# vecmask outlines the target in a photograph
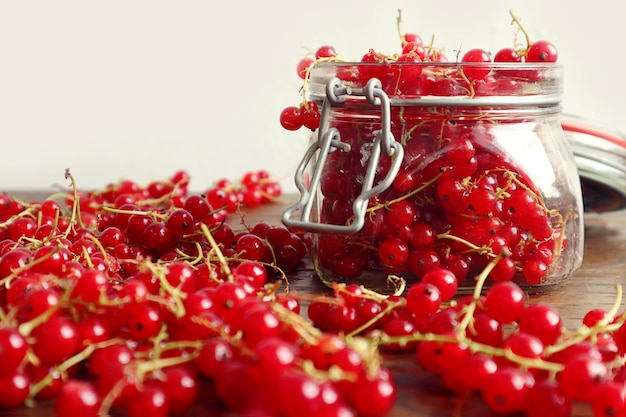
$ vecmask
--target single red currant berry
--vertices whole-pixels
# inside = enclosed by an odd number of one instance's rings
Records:
[[[92,269],[88,269],[84,271],[79,279],[75,281],[70,293],[71,298],[74,299],[79,300],[85,303],[96,304],[107,293],[109,286],[109,279],[105,273]]]
[[[351,392],[352,400],[352,404],[360,417],[381,417],[390,411],[396,401],[398,393],[395,384],[391,378],[385,374],[372,377],[364,377],[359,379]]]
[[[552,345],[558,340],[562,333],[562,320],[557,310],[552,306],[546,303],[538,302],[527,306],[520,318],[519,323],[519,327],[520,331],[525,331],[535,335],[546,345]]]
[[[498,368],[498,366],[494,358],[489,355],[478,352],[469,356],[465,362],[461,364],[459,369],[456,370],[461,374],[463,384],[470,390],[483,391],[490,377]]]
[[[268,275],[267,270],[263,266],[263,265],[255,261],[243,261],[235,267],[232,271],[233,274],[236,279],[240,279],[247,280],[251,282],[255,288],[260,288],[266,283]]]
[[[430,224],[421,222],[412,226],[412,231],[410,241],[411,245],[418,249],[431,247],[434,243],[436,239],[436,235],[434,229]]]
[[[535,382],[533,386],[529,388],[526,397],[526,402],[525,411],[528,417],[570,417],[572,412],[573,402],[571,398],[563,394],[560,384],[556,381],[550,378],[546,378]]]
[[[410,51],[399,56],[396,62],[404,64],[397,67],[397,74],[399,82],[416,82],[421,74],[423,69],[424,68],[418,64],[422,62],[422,59],[419,54],[415,51]]]
[[[405,200],[401,200],[392,204],[388,207],[387,218],[388,222],[392,225],[398,227],[405,226],[409,226],[415,222],[416,216],[416,209],[415,205]]]
[[[175,238],[165,224],[161,222],[155,222],[149,225],[144,229],[143,241],[145,245],[151,253],[156,254],[166,251],[175,244]]]
[[[473,325],[468,327],[466,333],[468,337],[477,342],[492,346],[500,346],[502,342],[504,332],[503,325],[491,317],[487,313],[481,312],[477,312],[474,317]]]
[[[559,375],[559,379],[564,394],[570,397],[576,401],[590,401],[593,397],[596,389],[601,383],[607,379],[608,373],[606,365],[600,360],[594,358],[587,355],[579,354],[567,361],[562,371]]]
[[[480,216],[486,216],[492,213],[494,209],[496,209],[498,200],[496,194],[495,190],[489,187],[479,187],[472,191],[469,195],[469,201],[476,214]]]
[[[11,374],[0,377],[0,407],[8,409],[18,408],[24,404],[29,394],[31,382],[29,374],[22,369],[19,369]]]
[[[535,336],[525,332],[516,332],[511,334],[503,341],[502,346],[505,350],[509,350],[518,356],[526,358],[538,358],[543,354],[544,346],[542,342]]]
[[[498,51],[494,56],[494,62],[522,62],[522,58],[520,54],[513,48],[503,48]]]
[[[441,262],[438,252],[432,249],[418,249],[410,252],[406,266],[412,273],[419,277],[420,277],[429,270],[439,266]]]
[[[166,224],[173,236],[177,238],[182,236],[193,232],[195,228],[195,220],[193,215],[188,211],[182,208],[175,210],[169,214]]]
[[[440,290],[433,284],[424,282],[423,282],[419,282],[412,285],[407,292],[406,297],[407,309],[420,320],[426,318],[438,310],[442,301]]]
[[[204,343],[200,351],[196,360],[196,364],[198,368],[199,373],[204,376],[210,378],[216,378],[220,372],[223,364],[232,359],[235,354],[232,346],[226,341],[216,337],[208,340]]]
[[[168,398],[164,389],[161,385],[162,384],[151,381],[147,381],[144,385],[142,390],[138,391],[135,397],[128,404],[126,408],[129,417],[142,417],[147,415],[156,416],[160,416],[167,415],[168,409]]]
[[[243,259],[257,261],[268,261],[271,256],[270,250],[266,242],[257,236],[249,233],[246,233],[237,239],[235,246],[235,252]]]
[[[403,46],[402,51],[402,55],[405,55],[411,53],[416,54],[419,58],[421,62],[423,60],[426,54],[426,51],[422,44],[415,42],[408,42]]]
[[[22,363],[26,356],[28,345],[25,339],[16,328],[8,327],[0,327],[0,376],[4,376],[15,372]]]
[[[198,398],[199,388],[199,382],[195,373],[190,367],[180,366],[172,366],[163,370],[163,387],[167,396],[167,404],[168,412],[174,415],[186,412],[195,403]]]
[[[556,46],[552,43],[548,41],[544,40],[540,40],[535,42],[531,44],[527,51],[526,56],[526,62],[556,62],[558,57],[558,52]]]
[[[542,279],[546,276],[548,269],[547,265],[543,261],[533,259],[525,263],[522,267],[522,272],[527,284],[532,285],[539,285]]]
[[[458,282],[454,273],[448,269],[441,267],[436,267],[426,272],[422,277],[421,282],[430,283],[436,286],[440,292],[442,301],[449,301],[455,296],[458,288]]]
[[[63,384],[58,397],[55,402],[54,410],[57,416],[72,417],[96,417],[99,411],[101,400],[100,396],[92,384],[87,381],[72,379]]]
[[[403,36],[403,45],[410,44],[408,43],[413,43],[417,45],[423,45],[423,40],[421,36],[419,34],[410,32],[411,33],[405,33]]]
[[[488,315],[499,322],[505,324],[512,323],[516,321],[524,314],[526,298],[524,291],[515,283],[508,281],[494,283],[488,290],[485,296],[483,304]]]
[[[305,79],[309,70],[310,67],[314,64],[315,60],[311,57],[305,57],[299,61],[296,67],[296,70],[298,75],[301,79]]]
[[[583,318],[583,324],[587,327],[593,327],[599,322],[607,317],[608,313],[606,310],[599,308],[595,308],[587,312]]]
[[[487,51],[477,48],[467,51],[462,58],[463,66],[462,68],[463,72],[468,79],[473,80],[477,80],[482,79],[490,73],[492,69],[490,66],[482,65],[468,65],[468,63],[488,63],[492,61]]]
[[[301,105],[299,109],[301,115],[300,118],[303,126],[311,130],[316,130],[319,126],[321,117],[318,106],[315,102],[309,101],[306,103]]]
[[[596,389],[596,393],[591,400],[591,404],[594,417],[621,417],[626,416],[626,390],[622,382],[614,381],[610,381],[601,385]]]
[[[73,321],[62,316],[54,316],[33,329],[32,333],[32,337],[34,341],[31,345],[33,352],[42,362],[49,365],[53,365],[59,363],[63,360],[68,358],[78,351],[80,347],[80,342],[75,323]]]
[[[145,341],[152,337],[157,336],[163,325],[161,315],[156,307],[146,306],[145,307],[134,312],[130,316],[127,323],[131,336],[136,340],[141,341]]]
[[[394,267],[398,267],[405,264],[409,257],[409,247],[401,238],[392,237],[383,241],[378,248],[378,254],[382,262],[386,265]]]
[[[300,129],[303,125],[303,121],[302,114],[299,107],[293,106],[289,106],[281,111],[279,120],[282,127],[287,130],[294,131]]]
[[[332,46],[327,45],[319,47],[316,51],[315,54],[316,59],[325,58],[330,58],[335,57],[337,56],[337,52],[336,52],[334,47]]]
[[[508,367],[497,369],[491,376],[482,393],[486,403],[494,412],[505,414],[517,412],[523,410],[525,397],[528,387],[527,383],[529,380],[525,370],[520,368]]]

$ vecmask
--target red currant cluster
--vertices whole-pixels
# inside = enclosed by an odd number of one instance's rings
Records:
[[[315,65],[329,65],[343,84],[352,87],[365,87],[369,80],[377,78],[387,94],[401,100],[390,108],[390,131],[403,147],[403,160],[390,188],[369,200],[365,225],[359,233],[346,236],[322,234],[316,237],[316,260],[331,279],[360,279],[371,270],[418,279],[429,270],[440,266],[453,270],[459,281],[472,277],[501,251],[510,252],[512,256],[501,259],[490,275],[494,281],[514,280],[529,286],[544,285],[549,271],[568,244],[566,229],[576,202],[559,202],[560,210],[554,210],[554,203],[544,200],[543,192],[527,170],[534,167],[521,163],[506,129],[521,131],[533,129],[532,117],[509,115],[505,109],[460,104],[457,100],[448,107],[439,103],[427,107],[419,103],[422,98],[464,96],[465,101],[486,96],[518,95],[535,89],[549,78],[541,67],[532,64],[556,62],[557,54],[554,45],[547,41],[532,42],[516,17],[511,15],[528,39],[524,48],[503,48],[492,58],[484,49],[472,49],[466,52],[458,63],[447,63],[441,49],[424,43],[418,34],[402,34],[402,52],[389,56],[370,49],[359,62],[344,63],[335,55],[304,59],[297,67],[305,68],[305,87]],[[347,225],[354,219],[353,202],[362,191],[372,145],[383,128],[381,119],[357,98],[346,96],[327,121],[328,128],[336,129],[345,149],[331,151],[325,160],[320,185],[320,224]],[[380,184],[390,172],[395,156],[382,155],[378,163],[374,184]],[[300,127],[292,116],[298,112],[292,109],[281,114],[281,121],[291,127]],[[542,153],[541,145],[533,144]]]
[[[280,117],[281,126],[287,130],[297,130],[304,126],[311,130],[315,130],[319,127],[320,119],[320,114],[318,106],[314,101],[309,101],[305,100],[298,106],[289,106],[282,110]],[[308,55],[298,62],[297,67],[297,73],[300,78],[304,80],[305,86],[308,81],[310,76],[310,72],[314,65],[321,62],[333,62],[339,58],[333,46],[322,46],[316,50],[313,56]],[[304,86],[302,90],[307,90]]]
[[[558,52],[553,42],[541,40],[533,42],[517,17],[511,12],[513,21],[525,35],[526,45],[520,48],[506,47],[499,50],[492,56],[486,49],[476,48],[464,52],[459,62],[446,65],[449,61],[442,48],[429,44],[425,44],[421,36],[415,33],[402,33],[400,29],[401,16],[398,17],[398,30],[401,40],[401,52],[389,55],[371,49],[361,57],[357,72],[347,69],[337,74],[342,80],[356,87],[363,87],[370,79],[375,78],[381,81],[383,89],[389,95],[402,98],[430,96],[472,96],[511,95],[519,94],[530,83],[541,81],[543,75],[534,65],[513,67],[506,67],[508,63],[530,64],[553,63],[557,61]],[[314,54],[308,54],[297,63],[297,74],[305,81],[301,90],[304,100],[299,106],[288,106],[282,110],[279,119],[282,127],[288,130],[298,130],[303,126],[312,130],[319,128],[319,111],[317,103],[306,99],[307,89],[312,69],[318,65],[329,62],[344,62],[332,46],[325,45],[317,49]]]
[[[499,414],[523,413],[530,417],[570,417],[574,403],[588,403],[596,417],[623,415],[626,410],[626,369],[623,358],[626,351],[626,313],[617,314],[621,299],[621,288],[611,311],[595,308],[586,313],[581,327],[574,331],[564,330],[559,312],[545,302],[530,303],[522,289],[512,281],[496,283],[482,293],[482,287],[489,272],[497,264],[494,259],[478,277],[477,289],[472,295],[455,297],[458,283],[450,270],[438,268],[427,273],[422,281],[411,285],[404,296],[396,295],[385,297],[353,284],[336,284],[334,297],[316,299],[310,304],[309,313],[315,324],[330,331],[364,336],[385,351],[414,352],[416,359],[424,370],[439,375],[447,389],[459,396],[478,395],[490,409]]]
[[[62,417],[107,415],[110,410],[124,410],[130,417],[181,414],[206,398],[216,398],[215,407],[223,406],[246,415],[324,416],[350,416],[356,412],[375,417],[384,414],[393,404],[396,393],[392,380],[376,358],[379,352],[317,330],[299,314],[300,302],[286,292],[279,292],[282,280],[269,280],[270,273],[279,272],[278,278],[305,256],[307,250],[299,236],[282,227],[259,223],[236,232],[225,220],[238,204],[259,204],[279,195],[279,188],[263,173],[247,173],[239,186],[222,180],[205,195],[187,194],[188,176],[183,171],[164,181],[155,181],[144,187],[127,180],[93,192],[80,192],[68,171],[75,192],[36,202],[23,202],[2,194],[0,201],[0,407],[12,408],[54,398],[56,414]]]
[[[514,278],[528,285],[540,285],[555,257],[568,242],[563,233],[564,223],[562,215],[548,208],[533,184],[512,159],[495,152],[490,131],[494,126],[475,124],[472,120],[459,123],[417,120],[414,125],[406,111],[404,121],[396,124],[398,136],[406,132],[405,157],[390,189],[369,202],[365,224],[361,232],[346,236],[323,234],[317,237],[317,259],[322,267],[339,277],[356,278],[369,270],[381,270],[389,274],[420,277],[433,268],[444,266],[454,271],[460,281],[473,276],[501,251],[511,252],[513,256],[501,259],[490,275],[494,281],[507,281]],[[374,136],[378,125],[359,126],[338,123],[334,124],[356,151],[336,152],[328,156],[320,186],[322,191],[321,222],[331,224],[347,224],[350,220],[352,195],[357,192],[365,170],[361,163],[360,138]],[[389,157],[382,157],[378,177],[385,178],[391,162]]]
[[[227,179],[222,179],[216,182],[215,186],[206,190],[204,194],[211,205],[216,208],[225,208],[228,213],[234,213],[237,209],[238,205],[243,205],[250,208],[256,207],[274,200],[281,195],[282,190],[279,183],[271,179],[268,172],[264,170],[255,172],[251,171],[244,174],[240,181],[236,182],[232,182]]]

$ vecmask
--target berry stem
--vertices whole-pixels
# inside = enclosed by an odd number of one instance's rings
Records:
[[[376,323],[385,316],[396,308],[406,304],[405,299],[402,299],[395,302],[388,304],[384,309],[369,320],[346,335],[346,338],[350,338],[355,336],[361,333]]]
[[[28,398],[25,403],[30,407],[34,407],[34,399],[39,392],[53,381],[55,373],[59,373],[64,376],[68,370],[84,361],[91,356],[92,353],[98,349],[117,344],[122,343],[122,340],[118,339],[111,339],[105,341],[89,345],[80,352],[69,358],[57,366],[43,378],[31,387]]]
[[[12,216],[4,222],[0,222],[0,228],[4,228],[12,223],[16,220],[23,217],[30,216],[32,217],[34,213],[36,213],[38,209],[34,207],[31,206],[24,210],[19,213]]]
[[[168,303],[165,304],[175,315],[178,319],[185,315],[186,311],[183,301],[183,299],[187,297],[187,294],[179,288],[171,285],[167,278],[165,269],[167,266],[156,265],[150,262],[146,262],[145,265],[150,271],[159,281],[162,290],[164,291],[172,297],[174,304]]]
[[[0,288],[4,287],[4,288],[8,289],[11,285],[11,281],[17,277],[23,272],[39,264],[44,262],[50,258],[54,255],[59,252],[60,248],[55,248],[55,249],[21,267],[14,270],[8,275],[2,279],[0,279]]]
[[[531,39],[529,34],[522,24],[518,17],[514,14],[513,9],[509,10],[509,14],[510,14],[512,19],[512,23],[516,24],[522,32],[524,35],[526,40],[527,46],[526,50],[532,43]]]
[[[154,220],[166,220],[168,215],[158,213],[153,210],[144,211],[140,210],[124,210],[106,206],[107,205],[103,205],[101,210],[108,212],[119,214],[132,215],[137,215],[150,217]]]
[[[384,203],[380,203],[367,208],[366,212],[370,212],[370,213],[382,208],[385,208],[395,203],[405,200],[418,193],[422,191],[431,185],[435,182],[442,176],[446,169],[444,169],[430,180],[424,183],[420,186],[410,192],[403,195],[395,199],[385,201]]]
[[[26,322],[22,323],[18,326],[18,332],[24,337],[29,337],[33,330],[38,326],[44,323],[55,313],[59,310],[59,306],[53,306],[34,318]]]
[[[398,8],[398,12],[396,20],[396,26],[398,34],[401,40],[401,45],[404,46],[408,43],[403,33],[401,28],[402,22],[402,10]]]
[[[313,344],[317,344],[318,340],[322,336],[322,332],[310,322],[300,315],[292,312],[279,303],[271,303],[272,308],[283,321],[289,324],[306,343]]]
[[[201,230],[203,234],[211,246],[211,247],[217,256],[223,271],[227,277],[228,281],[235,281],[234,277],[230,268],[228,262],[224,256],[219,246],[213,237],[211,233],[206,224],[201,224]]]
[[[457,334],[464,336],[467,328],[470,324],[474,317],[474,313],[477,307],[485,283],[490,273],[499,261],[505,256],[509,256],[509,252],[501,251],[496,257],[492,259],[476,278],[475,286],[472,295],[472,300],[464,309],[464,315],[462,320],[459,324],[457,330]]]
[[[84,227],[80,211],[80,206],[79,202],[80,198],[76,182],[74,178],[69,169],[66,169],[65,174],[65,178],[70,180],[73,192],[73,196],[71,216],[67,229],[64,234],[64,237],[67,237],[72,229],[75,227],[76,223],[82,228]]]
[[[450,231],[447,231],[436,236],[439,239],[447,239],[451,240],[467,245],[471,250],[476,252],[481,255],[495,256],[491,247],[487,246],[479,246],[472,243],[467,240],[451,234]]]

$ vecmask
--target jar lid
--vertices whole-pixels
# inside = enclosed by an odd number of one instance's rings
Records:
[[[561,123],[567,139],[573,152],[581,182],[584,208],[586,212],[606,212],[622,210],[626,207],[626,137],[623,133],[594,121],[581,117],[566,114],[561,117]]]

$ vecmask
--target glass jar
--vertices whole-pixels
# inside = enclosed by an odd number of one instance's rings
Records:
[[[399,276],[410,282],[419,280],[430,268],[445,267],[456,273],[460,291],[473,289],[476,276],[491,262],[495,265],[487,282],[513,280],[532,293],[564,283],[581,264],[583,252],[583,212],[580,179],[560,122],[563,67],[557,64],[359,63],[322,63],[311,70],[308,97],[321,107],[321,124],[297,170],[295,181],[301,193],[300,200],[285,211],[282,220],[287,226],[311,232],[313,262],[323,282],[357,282],[377,291],[388,292],[388,277]]]

